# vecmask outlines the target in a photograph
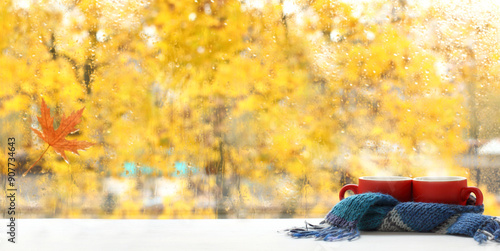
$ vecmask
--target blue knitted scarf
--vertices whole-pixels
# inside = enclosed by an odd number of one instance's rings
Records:
[[[432,203],[405,202],[401,203],[389,195],[377,193],[365,193],[347,197],[334,206],[319,225],[314,225],[306,222],[306,226],[285,230],[291,237],[298,238],[312,237],[328,241],[353,240],[360,237],[359,231],[410,232],[432,232],[440,234],[463,235],[473,237],[477,242],[482,243],[490,240],[500,242],[500,218],[483,215],[484,206],[465,205],[467,206]]]

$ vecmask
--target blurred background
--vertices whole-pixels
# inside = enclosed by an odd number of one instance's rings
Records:
[[[485,196],[485,214],[500,215],[500,5],[497,1],[335,0],[53,0],[5,0],[0,2],[0,121],[1,185],[7,187],[8,138],[15,137],[18,193],[16,201],[20,218],[264,218],[323,217],[338,200],[338,191],[344,184],[357,183],[357,177],[372,175],[398,175],[410,177],[429,175],[455,175],[468,177],[470,185],[480,186]],[[56,129],[63,115],[85,107],[79,130],[67,138],[97,143],[78,155],[68,153],[69,165],[51,148],[25,177],[21,176],[39,157],[48,145],[29,128],[41,129],[38,120],[42,97],[51,111]],[[0,204],[6,205],[6,190],[2,189]]]

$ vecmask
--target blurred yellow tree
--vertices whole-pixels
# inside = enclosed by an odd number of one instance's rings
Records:
[[[305,130],[301,118],[305,112],[298,109],[315,95],[309,85],[310,73],[307,68],[312,65],[305,53],[304,42],[297,36],[289,34],[287,24],[282,22],[283,16],[281,5],[271,5],[263,9],[242,10],[243,6],[237,1],[205,1],[186,3],[162,1],[155,3],[154,8],[160,11],[149,21],[159,29],[158,57],[161,63],[157,66],[159,88],[170,97],[161,109],[162,114],[169,119],[162,131],[161,140],[168,143],[182,160],[204,168],[205,173],[216,176],[216,188],[217,210],[236,207],[241,203],[240,177],[246,177],[272,188],[275,184],[273,178],[276,174],[289,175],[294,179],[303,180],[306,174],[308,157],[304,158],[301,154],[304,148]],[[235,195],[236,202],[229,197],[230,192]],[[226,212],[220,212],[220,218]]]
[[[79,127],[86,129],[70,137],[88,139],[98,144],[68,164],[55,154],[49,154],[35,171],[38,186],[47,186],[45,206],[61,216],[78,217],[86,205],[112,204],[112,196],[102,194],[104,178],[125,176],[127,162],[139,170],[145,167],[155,169],[154,174],[172,181],[183,180],[182,193],[162,199],[165,206],[161,217],[195,217],[198,213],[212,218],[211,206],[219,218],[230,214],[246,217],[245,211],[274,210],[282,216],[322,214],[330,208],[337,188],[363,175],[414,175],[454,173],[464,175],[451,159],[465,149],[464,128],[472,128],[469,136],[477,138],[481,134],[475,118],[466,121],[467,114],[479,114],[480,105],[473,101],[474,94],[498,94],[498,84],[494,84],[498,70],[496,43],[484,38],[493,36],[488,22],[481,24],[479,33],[473,19],[462,32],[459,26],[426,36],[437,23],[451,19],[442,9],[409,5],[404,1],[373,1],[352,5],[343,1],[328,0],[242,2],[237,0],[155,1],[130,0],[122,1],[74,0],[32,2],[11,0],[0,3],[0,75],[4,87],[0,91],[0,139],[13,136],[19,138],[21,164],[38,156],[44,146],[28,129],[35,125],[42,96],[59,122],[62,113],[87,107]],[[113,217],[133,217],[145,212],[142,203],[145,178],[137,175],[126,184],[132,188],[123,195]],[[461,47],[470,34],[482,46]],[[183,162],[189,170],[182,178],[175,164]],[[443,61],[449,63],[451,70],[442,72]],[[470,83],[468,92],[456,81]],[[202,200],[208,201],[209,208],[201,208]]]
[[[0,59],[2,80],[5,86],[0,93],[1,104],[0,111],[3,116],[8,116],[8,124],[14,127],[3,132],[4,138],[8,135],[16,136],[21,142],[19,159],[35,159],[41,152],[42,143],[28,130],[31,125],[38,126],[36,122],[41,97],[44,97],[58,122],[63,112],[68,112],[82,106],[86,106],[88,116],[84,117],[80,127],[89,128],[73,135],[78,137],[85,133],[84,138],[94,138],[99,145],[83,154],[85,161],[72,161],[71,165],[65,164],[59,156],[50,153],[40,167],[42,172],[50,171],[65,178],[48,179],[46,175],[40,177],[40,184],[45,184],[49,190],[43,195],[58,197],[57,208],[66,203],[70,209],[75,205],[68,202],[78,195],[95,193],[101,185],[99,181],[107,175],[121,172],[124,161],[159,161],[155,154],[146,157],[143,150],[155,141],[157,137],[150,137],[151,131],[147,130],[152,116],[150,82],[142,69],[147,60],[155,60],[147,56],[147,43],[141,21],[141,16],[144,9],[142,1],[129,1],[116,5],[111,2],[90,1],[49,1],[39,4],[28,2],[7,1],[2,3],[2,25],[5,35],[2,39],[2,52]],[[89,186],[77,186],[76,177],[95,177],[97,182],[88,182]],[[132,126],[142,130],[130,130]]]

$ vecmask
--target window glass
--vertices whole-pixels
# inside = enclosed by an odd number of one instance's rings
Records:
[[[246,218],[323,217],[338,200],[338,192],[343,185],[357,182],[360,176],[393,175],[410,177],[451,175],[468,177],[469,185],[477,186],[484,192],[485,214],[500,215],[500,65],[499,42],[500,4],[495,1],[456,1],[238,0],[62,0],[55,1],[8,0],[0,2],[0,81],[0,142],[2,185],[9,188],[9,158],[15,155],[17,199],[22,217],[101,218]],[[15,150],[9,149],[9,138],[15,138]],[[49,131],[56,130],[68,132],[59,137]]]

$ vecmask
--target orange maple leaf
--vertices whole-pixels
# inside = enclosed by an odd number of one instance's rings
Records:
[[[59,127],[55,131],[53,125],[53,117],[50,116],[50,110],[42,98],[41,117],[37,117],[41,126],[43,133],[34,128],[31,128],[35,133],[49,145],[39,158],[23,175],[24,177],[30,170],[43,156],[51,146],[54,148],[55,152],[59,154],[68,164],[69,162],[65,154],[65,151],[70,151],[78,155],[78,150],[83,150],[95,144],[93,143],[83,141],[69,140],[65,139],[66,135],[79,131],[74,127],[80,123],[82,114],[85,107],[75,112],[72,112],[68,118],[63,114]]]

